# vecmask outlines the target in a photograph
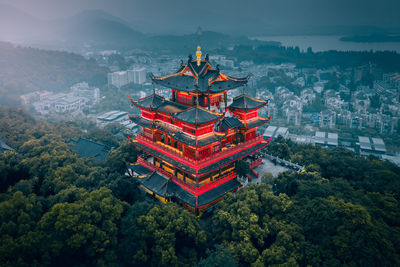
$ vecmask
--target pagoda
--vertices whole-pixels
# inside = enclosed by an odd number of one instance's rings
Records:
[[[129,173],[138,180],[140,185],[145,191],[164,202],[171,201],[178,202],[188,209],[198,214],[217,203],[226,193],[235,191],[243,185],[237,178],[235,163],[239,160],[245,158],[268,145],[269,141],[265,141],[257,132],[258,127],[268,122],[271,117],[265,118],[258,116],[258,110],[268,103],[264,100],[258,100],[243,93],[233,99],[232,103],[228,105],[227,91],[247,84],[249,77],[237,78],[225,75],[211,65],[208,56],[202,58],[199,46],[196,52],[196,59],[190,55],[186,64],[182,62],[179,68],[173,73],[163,76],[155,76],[151,74],[153,84],[170,88],[172,92],[169,100],[155,93],[137,100],[130,99],[132,104],[141,110],[141,116],[129,116],[131,121],[142,127],[142,132],[134,138],[129,138],[132,143],[143,152],[143,156],[138,157],[137,163],[128,165]]]

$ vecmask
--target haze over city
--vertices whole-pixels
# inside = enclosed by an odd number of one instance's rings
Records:
[[[85,10],[102,10],[124,20],[141,32],[150,33],[170,33],[179,34],[192,32],[199,26],[209,30],[240,34],[283,34],[323,33],[329,31],[333,27],[345,27],[364,26],[394,29],[400,27],[400,20],[398,14],[400,7],[400,2],[395,0],[386,0],[380,1],[366,0],[306,0],[302,1],[292,0],[271,1],[259,0],[248,1],[232,0],[220,0],[216,1],[210,0],[196,1],[174,0],[168,1],[146,0],[137,0],[133,1],[125,0],[110,1],[106,0],[87,0],[83,1],[75,0],[68,1],[56,0],[16,0],[12,1],[2,0],[0,3],[12,6],[21,10],[28,14],[41,20],[56,20],[73,16]]]

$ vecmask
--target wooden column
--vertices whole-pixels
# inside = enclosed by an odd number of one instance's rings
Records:
[[[210,94],[208,91],[208,108],[210,111]]]
[[[225,90],[224,94],[224,98],[225,108],[225,112],[227,108],[227,93]]]

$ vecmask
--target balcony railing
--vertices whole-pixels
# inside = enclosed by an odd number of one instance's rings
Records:
[[[222,151],[215,153],[204,159],[199,160],[195,160],[184,155],[183,152],[178,152],[174,149],[168,148],[168,146],[164,144],[155,142],[151,139],[144,136],[140,134],[136,136],[138,141],[142,141],[144,144],[148,143],[156,147],[160,150],[168,155],[173,155],[176,157],[178,157],[181,162],[185,163],[190,166],[194,164],[198,166],[199,165],[207,165],[209,162],[214,161],[219,158],[223,158],[225,156],[250,145],[251,144],[255,144],[261,142],[263,139],[263,137],[259,135],[245,142],[240,143],[236,145],[234,145],[230,148],[224,148]]]
[[[154,171],[156,171],[171,179],[175,183],[184,188],[188,191],[195,195],[198,195],[203,193],[223,183],[236,177],[236,173],[232,171],[227,173],[215,180],[208,183],[204,185],[198,186],[197,187],[186,183],[183,181],[179,179],[174,175],[158,167],[144,159],[140,157],[138,157],[137,162],[142,165]]]

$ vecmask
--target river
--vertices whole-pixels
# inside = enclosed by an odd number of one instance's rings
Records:
[[[325,36],[323,35],[309,36],[267,36],[253,37],[250,39],[255,39],[263,41],[276,41],[280,42],[284,46],[291,46],[293,47],[298,46],[301,50],[305,51],[308,47],[312,47],[312,50],[315,52],[332,50],[345,51],[396,51],[400,54],[400,42],[382,42],[370,43],[352,42],[348,42],[340,41],[341,36]]]

